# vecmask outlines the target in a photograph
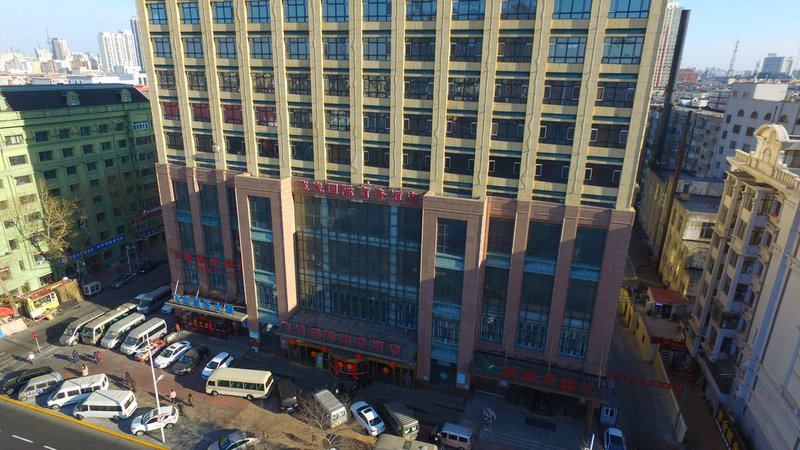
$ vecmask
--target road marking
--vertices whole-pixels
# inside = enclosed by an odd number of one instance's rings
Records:
[[[33,441],[19,436],[15,435],[12,434],[12,437],[29,443],[33,443]]]
[[[46,446],[42,446],[46,449],[51,450],[57,450],[57,449],[44,445]]]

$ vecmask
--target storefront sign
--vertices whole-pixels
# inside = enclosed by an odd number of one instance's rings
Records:
[[[356,198],[364,200],[375,199],[381,201],[395,202],[418,203],[421,195],[419,192],[399,189],[394,189],[365,185],[355,186],[347,184],[325,181],[311,181],[303,179],[297,180],[297,184],[300,188],[302,192],[306,192],[316,194],[322,194],[330,197],[351,198]]]
[[[174,294],[173,297],[174,301],[180,304],[200,309],[232,315],[235,313],[234,306],[233,304],[221,303],[217,301],[184,295]]]
[[[679,384],[672,384],[652,379],[637,377],[632,375],[619,373],[610,372],[606,374],[608,378],[624,381],[636,383],[647,386],[675,391],[675,392],[679,393],[683,390],[683,386]]]
[[[227,272],[237,272],[240,270],[235,261],[229,259],[225,259],[214,257],[209,258],[203,255],[194,255],[188,252],[182,253],[173,250],[172,256],[177,260],[182,260],[186,262],[195,262],[197,266],[198,271],[216,274],[224,274]]]
[[[363,336],[353,336],[349,334],[315,327],[307,329],[306,325],[298,323],[292,324],[282,320],[281,325],[283,332],[298,336],[307,336],[313,339],[328,342],[337,343],[341,346],[348,347],[358,350],[367,350],[375,353],[384,354],[396,357],[400,356],[402,348],[399,344],[389,343],[376,339],[369,339]],[[328,350],[325,346],[323,351]]]
[[[79,252],[70,253],[68,257],[71,261],[85,256],[90,255],[109,247],[113,245],[124,241],[125,237],[123,236],[118,236],[114,238],[101,243],[90,247],[83,250]]]
[[[560,379],[552,372],[539,373],[535,369],[529,368],[524,369],[508,365],[502,368],[501,377],[507,381],[523,381],[530,384],[537,384],[551,389],[555,389],[572,394],[579,394],[583,396],[589,396],[596,395],[596,385],[587,381],[583,380],[579,383],[572,377],[563,377]],[[492,374],[497,370],[495,364],[487,364],[483,369],[485,373]]]
[[[143,216],[147,216],[161,211],[161,207],[160,205],[155,207],[143,210],[141,214]]]
[[[715,423],[719,431],[728,450],[743,450],[747,449],[736,428],[727,412],[722,408],[718,407],[715,416]]]

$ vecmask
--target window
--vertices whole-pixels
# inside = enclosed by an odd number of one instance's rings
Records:
[[[416,114],[404,114],[404,134],[409,135],[426,136],[430,136],[432,132],[432,115]]]
[[[214,38],[217,52],[217,58],[221,58],[236,59],[236,49],[235,38],[231,37],[224,38]]]
[[[546,80],[545,85],[543,99],[543,103],[547,104],[575,106],[578,104],[581,80]]]
[[[235,136],[224,136],[226,147],[226,153],[234,155],[244,156],[245,152],[244,137]]]
[[[603,51],[602,63],[609,64],[639,64],[641,60],[641,54],[644,41],[644,36],[629,36],[625,37],[606,37],[604,41],[605,43]]]
[[[196,151],[200,152],[211,153],[213,144],[212,137],[211,135],[201,134],[195,134],[194,137],[195,143],[195,147]]]
[[[127,147],[127,140],[123,139],[116,142],[118,143],[117,147],[121,149]]]
[[[183,38],[184,52],[184,56],[188,58],[203,58],[203,52],[202,39],[199,37],[190,37],[188,38]],[[165,39],[169,38],[162,38]]]
[[[502,119],[494,118],[492,121],[492,135],[491,139],[495,141],[518,142],[523,142],[524,120],[520,119]]]
[[[391,19],[391,0],[362,0],[363,6],[363,20],[366,22],[389,22]]]
[[[495,102],[508,103],[527,103],[528,89],[528,79],[510,79],[496,78],[495,83]]]
[[[324,74],[324,83],[325,95],[348,97],[349,95],[349,75],[345,74],[340,75]]]
[[[624,149],[627,143],[628,129],[628,125],[593,124],[592,126],[590,138],[590,145],[596,147],[617,148]]]
[[[747,127],[746,130],[746,136],[753,136],[754,132],[754,127]]]
[[[284,5],[285,19],[286,22],[308,22],[308,9],[306,0],[283,0]]]
[[[113,167],[114,165],[114,158],[104,159],[104,166],[107,168]]]
[[[35,132],[35,141],[38,142],[44,142],[48,141],[48,132],[46,131],[39,131]]]
[[[449,100],[477,102],[479,97],[480,83],[480,78],[449,78],[449,85],[448,98]]]
[[[42,151],[44,152],[39,152],[38,156],[40,162],[52,161],[53,159],[53,155],[52,151]]]
[[[469,38],[451,38],[450,55],[450,61],[477,62],[481,62],[482,44],[482,37],[471,37]]]
[[[732,129],[732,133],[736,134],[740,134],[741,128],[741,126],[739,125],[734,125]]]
[[[149,15],[149,23],[151,24],[158,25],[167,24],[167,19],[166,8],[165,4],[159,3],[154,4],[147,4]]]
[[[313,155],[314,151],[312,142],[304,141],[292,141],[290,145],[291,145],[291,150],[292,158],[303,161],[313,161]]]
[[[364,96],[372,98],[389,98],[390,94],[390,75],[363,75],[364,89]]]
[[[183,2],[179,3],[181,22],[183,24],[199,24],[200,22],[198,6],[198,2]]]
[[[187,71],[187,79],[190,90],[203,91],[207,91],[207,79],[204,71]]]
[[[447,137],[457,138],[474,139],[476,138],[477,126],[477,117],[467,117],[447,115]]]
[[[533,37],[500,37],[498,43],[498,62],[530,62],[531,60],[533,48]]]
[[[583,64],[584,58],[586,43],[586,37],[551,37],[549,51],[548,62],[553,63],[578,63]]]
[[[647,18],[648,16],[650,4],[650,0],[611,0],[611,3],[609,11],[609,18]]]
[[[310,74],[306,73],[289,73],[287,76],[287,89],[289,94],[306,95],[311,95],[311,83]]]
[[[368,132],[384,134],[389,134],[390,128],[390,113],[364,112],[364,131]]]
[[[13,156],[9,157],[9,165],[13,166],[27,164],[28,160],[26,155],[21,155],[17,156]]]
[[[310,108],[289,108],[290,124],[291,127],[310,129],[312,128],[311,117],[312,113]]]
[[[388,168],[389,166],[389,151],[388,147],[364,147],[364,165],[369,167]]]
[[[372,61],[386,61],[390,60],[391,51],[390,44],[391,37],[371,37],[369,38],[363,38],[363,56],[365,60]]]
[[[599,82],[596,102],[596,106],[623,107],[629,108],[633,106],[636,82]]]
[[[436,253],[441,254],[445,254],[463,258],[465,255],[467,222],[463,221],[439,218],[437,226]]]
[[[83,154],[85,155],[92,154],[93,152],[93,145],[91,144],[86,144],[82,146]]]
[[[192,118],[194,121],[205,122],[211,122],[210,108],[208,103],[190,103]]]
[[[347,22],[349,17],[349,9],[348,0],[322,0],[322,4],[323,22]]]
[[[91,172],[93,172],[97,170],[97,166],[96,162],[88,162],[86,166],[88,171]]]
[[[20,176],[13,178],[15,179],[15,183],[17,186],[24,185],[28,184],[32,182],[32,178],[31,175],[23,175],[25,176]]]
[[[167,120],[180,120],[180,115],[178,103],[175,101],[162,101],[161,104],[162,113],[162,117]]]
[[[757,111],[753,111],[750,116],[751,119],[758,119],[758,113]]]
[[[508,20],[526,20],[535,19],[536,4],[537,4],[536,0],[503,0],[501,7],[501,19]]]
[[[83,126],[82,128],[81,126],[79,130],[80,136],[88,136],[90,133],[89,127]]]
[[[329,60],[349,60],[349,38],[323,38],[323,47],[324,59]]]
[[[700,237],[706,239],[710,239],[713,235],[713,230],[715,223],[713,222],[703,222],[701,226]]]
[[[255,109],[256,117],[256,121],[257,125],[274,127],[277,126],[277,115],[275,106],[256,106]]]
[[[157,82],[159,89],[168,89],[172,90],[176,89],[176,83],[174,71],[170,70],[156,70]]]
[[[404,93],[405,98],[410,99],[432,100],[434,93],[434,77],[426,77],[406,76],[404,82],[405,86]]]
[[[152,40],[154,51],[155,56],[160,57],[171,58],[172,56],[169,38],[165,37],[160,37],[154,38]]]
[[[437,0],[406,0],[406,17],[408,21],[432,21],[436,19],[437,5]]]
[[[562,145],[572,145],[574,133],[575,123],[570,122],[541,121],[540,130],[539,142],[542,143]]]
[[[405,41],[405,59],[411,61],[435,61],[435,37],[407,37]]]
[[[222,105],[223,113],[223,119],[225,123],[232,124],[242,124],[242,109],[241,105],[231,105],[225,104]]]
[[[99,125],[98,126],[98,132],[102,134],[104,133],[108,133],[109,132],[109,128],[107,124],[101,124]]]
[[[483,20],[485,9],[485,0],[453,0],[453,11],[452,20]]]
[[[239,76],[238,72],[232,72],[224,71],[226,72],[219,71],[218,75],[220,82],[220,89],[225,92],[239,92]]]
[[[744,112],[741,108],[737,113],[737,117],[742,117],[744,116]]]
[[[258,149],[258,155],[261,157],[278,158],[279,156],[278,141],[273,139],[258,139],[257,143]]]
[[[10,135],[12,136],[7,136],[5,137],[5,141],[6,145],[15,145],[20,144],[23,142],[22,135]]]
[[[350,164],[350,145],[326,144],[327,156],[327,162],[334,164]]]
[[[327,109],[325,112],[325,117],[326,129],[338,131],[350,131],[350,119],[349,110],[339,109]]]
[[[250,23],[270,23],[270,1],[246,1],[248,21]]]
[[[169,149],[182,150],[184,149],[182,134],[179,132],[165,132],[166,147]]]
[[[286,44],[287,59],[298,60],[309,60],[309,43],[308,38],[288,38],[285,40]]]
[[[553,16],[554,19],[588,19],[591,12],[591,0],[555,0],[555,4]]]
[[[110,150],[111,150],[111,143],[110,141],[106,141],[101,143],[101,150],[105,151]]]
[[[271,73],[262,73],[254,72],[252,74],[253,84],[253,88],[255,92],[260,93],[265,93],[274,94],[274,75]]]
[[[211,2],[214,23],[219,24],[233,24],[233,2],[229,1],[225,1],[223,2]]]
[[[45,180],[52,180],[57,178],[57,175],[56,170],[52,169],[54,170],[48,170],[43,172],[43,176]]]
[[[73,156],[74,154],[74,149],[70,147],[71,148],[66,148],[62,149],[62,155],[64,158],[68,158]]]
[[[67,139],[70,137],[70,133],[69,129],[65,129],[67,128],[63,129],[59,129],[58,131],[59,139]]]

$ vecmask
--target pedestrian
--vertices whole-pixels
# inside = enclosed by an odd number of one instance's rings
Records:
[[[177,397],[176,391],[173,389],[172,389],[169,394],[169,399],[171,403],[175,403],[175,401]]]
[[[125,383],[129,384],[131,382],[132,378],[130,374],[130,372],[126,371],[125,376]]]
[[[95,351],[93,357],[94,355],[94,360],[96,365],[100,365],[99,364],[101,360],[102,356],[100,351]]]
[[[76,363],[79,361],[79,354],[77,350],[73,350],[72,354],[73,362]]]
[[[35,354],[32,350],[28,355],[28,359],[32,366],[34,364]]]
[[[86,377],[87,376],[89,375],[89,370],[86,364],[83,364],[81,370],[82,376]]]
[[[188,406],[193,407],[193,396],[191,392],[187,395],[187,399],[186,402]]]
[[[131,379],[129,385],[130,386],[130,390],[134,393],[136,392],[136,384],[134,379]]]
[[[183,406],[181,402],[179,402],[175,404],[175,408],[176,407],[178,411],[181,416],[184,414],[183,411]]]
[[[179,334],[181,330],[181,327],[179,323],[177,321],[174,326],[175,332]]]

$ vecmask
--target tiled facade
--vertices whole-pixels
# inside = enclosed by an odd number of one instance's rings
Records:
[[[190,293],[235,303],[246,312],[251,337],[263,346],[277,326],[282,348],[299,361],[330,356],[317,361],[347,373],[367,359],[383,363],[366,369],[391,378],[391,370],[408,370],[418,381],[468,389],[477,353],[502,354],[524,361],[542,361],[580,373],[596,374],[605,364],[633,214],[631,205],[652,80],[652,67],[665,1],[644,2],[645,8],[611,9],[611,1],[580,2],[490,1],[275,1],[167,2],[139,0],[144,56],[152,89],[160,161],[157,170],[174,278]],[[370,334],[375,327],[386,329],[384,336]],[[385,336],[399,329],[395,342]]]

